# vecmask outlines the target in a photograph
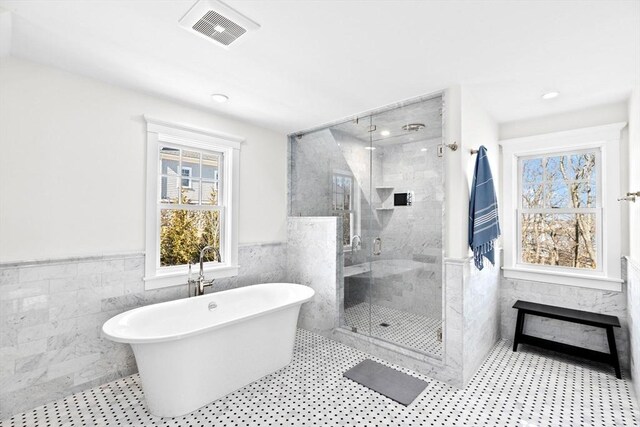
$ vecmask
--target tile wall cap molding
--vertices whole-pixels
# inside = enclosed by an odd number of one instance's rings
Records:
[[[471,255],[463,258],[445,257],[444,259],[444,263],[446,264],[459,265],[463,265],[469,263],[473,263],[473,256]],[[494,249],[495,253],[496,253],[496,257],[500,258],[500,253],[503,249],[500,247]]]
[[[632,268],[640,274],[640,260],[637,260],[629,256],[625,256],[622,258],[625,258],[629,267],[630,265],[631,267]]]
[[[459,265],[463,265],[467,263],[474,258],[470,256],[469,257],[461,258],[444,257],[444,263],[446,264]]]
[[[259,242],[255,242],[239,243],[238,246],[241,247],[262,246],[271,246],[286,245],[287,241],[285,240],[281,240],[283,241],[275,241]]]
[[[295,220],[299,221],[301,220],[306,221],[310,220],[328,222],[336,222],[338,218],[339,217],[331,216],[288,216],[288,220]]]
[[[84,262],[108,260],[116,259],[144,257],[145,256],[144,252],[122,252],[124,253],[119,253],[96,255],[77,256],[60,258],[43,259],[39,259],[0,263],[0,269],[5,268],[34,266],[64,264],[76,262]]]
[[[80,262],[103,261],[115,259],[130,258],[144,257],[145,253],[142,251],[134,251],[132,252],[127,252],[104,254],[96,254],[80,256],[75,256],[56,258],[27,260],[8,262],[0,262],[0,269],[6,268],[25,267],[34,266],[64,264],[76,262]],[[286,245],[287,241],[270,241],[266,242],[239,243],[239,247],[263,246],[271,246]]]

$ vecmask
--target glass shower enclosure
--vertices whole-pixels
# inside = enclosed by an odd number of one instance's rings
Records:
[[[443,301],[444,163],[442,155],[442,96],[437,96],[409,102],[322,128],[294,135],[290,140],[289,211],[290,216],[335,216],[339,218],[344,260],[344,285],[340,296],[340,326],[354,332],[383,340],[436,357],[442,358]]]

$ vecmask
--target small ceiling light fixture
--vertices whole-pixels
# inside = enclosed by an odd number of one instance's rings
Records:
[[[371,150],[371,151],[376,149],[376,147],[368,146],[364,147],[365,150]]]
[[[421,150],[421,152],[425,152],[429,150],[426,148],[421,148],[420,152]]]
[[[542,96],[541,96],[543,100],[548,100],[553,99],[559,96],[560,93],[557,91],[552,91],[544,93]]]
[[[381,136],[386,137],[390,135],[390,131],[388,130],[382,130],[380,133]]]
[[[226,103],[229,99],[229,97],[223,94],[212,94],[211,97],[213,100],[219,103]]]

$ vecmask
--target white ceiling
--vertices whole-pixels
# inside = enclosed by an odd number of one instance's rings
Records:
[[[178,27],[177,21],[195,1],[115,0],[0,1],[0,6],[13,12],[12,55],[53,65],[112,83],[200,106],[287,133],[301,130],[415,96],[430,93],[458,83],[470,88],[498,123],[625,100],[633,85],[640,85],[640,0],[572,1],[303,1],[230,1],[226,2],[263,26],[240,45],[227,51]],[[230,102],[222,105],[212,102],[210,94],[219,92],[230,95]],[[553,101],[541,101],[541,93],[557,89],[562,95]]]

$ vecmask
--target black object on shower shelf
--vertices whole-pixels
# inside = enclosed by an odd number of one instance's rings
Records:
[[[394,193],[394,206],[411,206],[412,204],[412,194],[413,193],[410,192],[406,193]]]

